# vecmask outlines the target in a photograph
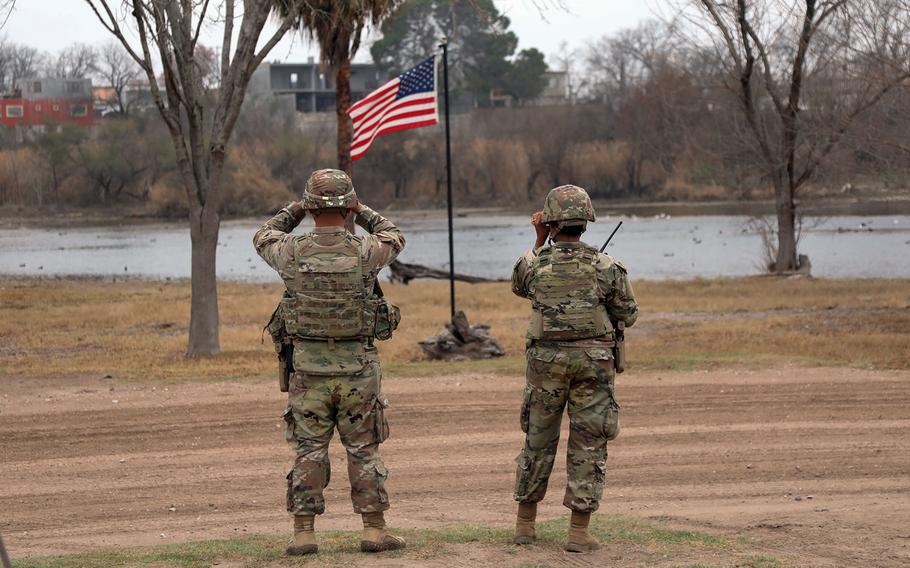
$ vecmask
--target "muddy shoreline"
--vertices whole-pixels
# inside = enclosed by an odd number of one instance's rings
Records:
[[[183,222],[185,218],[153,216],[134,208],[83,209],[79,208],[55,208],[33,209],[21,207],[0,207],[0,228],[7,229],[21,227],[74,227],[151,225]],[[618,200],[601,200],[594,203],[601,217],[621,215],[626,216],[652,217],[658,215],[683,216],[710,216],[733,215],[757,216],[774,215],[774,202],[770,200],[751,201],[657,202]],[[850,198],[825,199],[806,202],[801,205],[802,214],[809,216],[841,216],[852,215],[865,216],[910,215],[910,197],[899,196],[894,198],[861,200]],[[479,216],[514,215],[532,212],[533,205],[522,205],[514,208],[500,207],[460,207],[456,206],[456,216],[460,218]],[[412,220],[442,218],[446,215],[445,207],[426,209],[397,208],[393,205],[381,209],[399,218]],[[222,221],[243,221],[265,219],[269,213],[256,216],[224,216]]]

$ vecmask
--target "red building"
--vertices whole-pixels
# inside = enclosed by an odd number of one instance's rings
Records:
[[[0,124],[7,127],[31,127],[52,124],[74,124],[82,126],[89,126],[93,124],[92,88],[90,79],[37,78],[21,81],[13,97],[0,98]]]

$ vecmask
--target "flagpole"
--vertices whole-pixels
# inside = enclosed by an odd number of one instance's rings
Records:
[[[454,320],[455,312],[455,282],[454,259],[453,224],[452,181],[450,128],[449,96],[448,73],[447,44],[447,38],[441,45],[443,56],[443,74],[444,86],[445,120],[446,159],[447,181],[447,206],[448,228],[449,266],[450,300],[450,315]]]

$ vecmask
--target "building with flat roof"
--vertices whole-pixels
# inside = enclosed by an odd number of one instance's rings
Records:
[[[544,72],[544,77],[546,81],[546,85],[541,93],[533,100],[531,104],[541,106],[560,105],[570,103],[569,79],[567,71],[557,71],[549,70]]]
[[[88,127],[93,121],[92,79],[66,79],[54,77],[40,77],[21,80],[15,87],[12,96],[0,98],[0,124],[7,127],[32,126],[42,126],[50,124],[75,124]]]
[[[307,63],[263,63],[254,73],[249,86],[251,94],[270,94],[277,97],[287,97],[293,100],[294,108],[299,112],[306,113],[335,112],[335,84],[334,75],[329,68],[324,69],[311,58]],[[352,63],[350,77],[352,102],[356,102],[388,80],[389,76],[370,63]]]

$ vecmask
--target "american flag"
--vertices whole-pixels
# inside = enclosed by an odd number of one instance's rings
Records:
[[[351,149],[351,158],[356,161],[366,153],[377,136],[391,132],[438,124],[436,84],[436,67],[434,55],[390,81],[351,106],[349,113],[353,121],[354,134]]]

